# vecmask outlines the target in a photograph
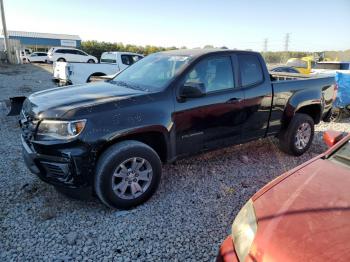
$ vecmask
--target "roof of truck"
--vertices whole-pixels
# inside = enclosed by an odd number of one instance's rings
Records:
[[[226,49],[215,48],[211,49],[184,49],[174,50],[164,51],[160,53],[167,54],[183,56],[199,56],[210,53],[216,53],[223,52],[221,53],[234,52],[241,52],[254,53],[256,52],[244,50],[246,51],[240,50]]]

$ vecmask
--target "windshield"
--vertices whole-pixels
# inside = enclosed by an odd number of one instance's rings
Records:
[[[291,60],[293,61],[288,61],[287,64],[287,66],[301,68],[307,68],[307,62],[302,60]]]
[[[348,167],[350,167],[350,141],[349,141],[346,143],[332,155],[329,159],[330,160],[336,162],[337,162]]]
[[[122,84],[131,88],[141,89],[148,92],[153,92],[162,90],[176,75],[182,67],[183,68],[190,60],[190,56],[177,56],[164,54],[160,53],[156,53],[148,56],[129,67],[116,76],[110,83]]]

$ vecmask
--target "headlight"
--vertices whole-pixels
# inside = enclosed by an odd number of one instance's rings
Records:
[[[252,200],[250,199],[242,208],[239,212],[234,221],[232,227],[232,237],[234,241],[235,249],[238,257],[241,262],[245,261],[246,258],[249,253],[252,244],[256,234],[257,228],[257,223],[254,209]]]
[[[81,133],[85,126],[86,122],[85,118],[84,120],[69,121],[51,120],[44,120],[40,122],[37,132],[37,134],[36,138],[39,140],[55,140],[59,139],[60,140],[64,140],[73,138],[77,136]]]

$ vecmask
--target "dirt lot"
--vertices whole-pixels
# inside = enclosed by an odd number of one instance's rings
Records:
[[[158,192],[145,204],[130,211],[109,210],[93,198],[89,200],[73,200],[55,191],[53,187],[44,183],[29,173],[25,167],[21,157],[20,134],[16,117],[6,117],[0,112],[0,209],[0,261],[132,261],[185,261],[212,261],[216,256],[220,242],[230,233],[230,228],[234,217],[240,208],[250,196],[266,183],[282,173],[300,164],[322,152],[325,148],[322,141],[322,131],[330,128],[350,132],[349,120],[336,124],[322,123],[316,127],[316,135],[312,146],[308,152],[300,157],[291,157],[278,150],[276,139],[270,138],[228,148],[180,161],[175,165],[167,165],[163,167],[163,176]],[[16,95],[27,95],[33,92],[54,87],[51,81],[51,65],[21,65],[19,66],[0,66],[0,101]]]

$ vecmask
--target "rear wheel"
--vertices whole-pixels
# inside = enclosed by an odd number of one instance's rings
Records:
[[[288,127],[280,133],[279,140],[280,144],[280,148],[285,152],[292,155],[299,156],[307,151],[311,145],[314,135],[314,121],[310,116],[305,114],[297,113],[293,118],[290,123]]]
[[[96,62],[92,59],[90,59],[86,62],[89,63],[94,63]]]
[[[63,58],[60,58],[56,61],[61,62],[65,62],[67,61]]]
[[[106,205],[113,208],[128,209],[141,204],[148,200],[155,192],[159,184],[161,176],[161,162],[156,152],[149,146],[138,141],[128,140],[113,145],[102,154],[98,162],[95,178],[95,191],[100,200]]]

